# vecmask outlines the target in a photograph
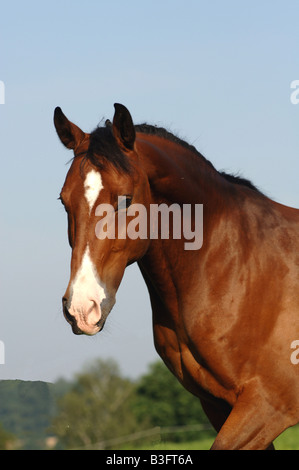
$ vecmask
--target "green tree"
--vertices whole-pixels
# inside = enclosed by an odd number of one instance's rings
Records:
[[[0,380],[0,421],[3,425],[4,429],[16,436],[24,449],[38,449],[43,448],[45,438],[49,435],[48,431],[55,408],[55,388],[53,384],[37,381],[7,380]]]
[[[97,443],[134,432],[136,428],[136,421],[131,409],[131,405],[134,394],[134,385],[128,380],[121,376],[117,364],[111,360],[105,361],[99,360],[94,363],[83,373],[79,374],[70,389],[58,402],[58,413],[53,422],[53,429],[65,448],[91,447]]]
[[[134,411],[139,422],[147,421],[149,427],[161,426],[159,427],[180,426],[198,424],[208,424],[208,421],[202,409],[199,399],[187,391],[160,360],[150,365],[149,372],[140,378],[137,384],[136,394],[136,398],[134,402]],[[194,432],[188,437],[197,437]],[[186,436],[181,437],[186,439]]]

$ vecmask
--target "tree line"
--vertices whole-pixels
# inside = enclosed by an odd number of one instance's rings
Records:
[[[160,360],[150,365],[146,373],[134,381],[123,376],[116,362],[112,360],[96,360],[87,366],[70,381],[60,380],[53,384],[42,382],[0,381],[0,448],[7,448],[7,442],[12,442],[13,438],[24,448],[43,448],[46,438],[51,436],[56,438],[56,447],[63,449],[91,448],[97,444],[156,427],[173,427],[191,425],[207,422],[198,399],[186,391]],[[190,431],[187,439],[196,439],[199,435],[194,431]],[[172,439],[182,439],[182,434],[176,434]]]

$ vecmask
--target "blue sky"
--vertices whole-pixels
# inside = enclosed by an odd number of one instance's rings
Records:
[[[136,265],[128,269],[105,330],[94,338],[74,337],[61,312],[61,297],[68,282],[70,253],[67,242],[65,213],[57,199],[67,171],[66,163],[72,156],[58,141],[53,125],[53,109],[60,105],[68,117],[86,131],[91,131],[102,118],[113,118],[113,102],[120,102],[128,107],[136,123],[146,121],[164,126],[195,145],[217,168],[244,175],[277,201],[299,208],[298,176],[299,172],[299,106],[291,103],[291,81],[299,79],[299,60],[298,1],[256,0],[249,1],[153,0],[149,1],[55,0],[49,2],[12,0],[1,2],[0,29],[0,78],[5,84],[5,104],[0,106],[0,214],[1,218],[0,247],[0,340],[5,343],[6,365],[0,365],[0,378],[52,381],[61,376],[69,377],[87,361],[97,357],[114,357],[125,374],[135,376],[145,371],[148,363],[157,358],[153,345],[150,307],[146,288]]]

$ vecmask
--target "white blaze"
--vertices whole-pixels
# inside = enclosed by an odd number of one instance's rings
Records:
[[[101,303],[106,297],[105,289],[98,276],[96,268],[92,260],[88,242],[82,260],[81,265],[77,272],[74,280],[71,286],[71,304],[69,310],[70,314],[75,317],[78,327],[87,334],[93,334],[97,332],[97,324],[101,318],[102,314],[101,309]],[[92,170],[85,176],[84,187],[84,195],[89,207],[89,215],[103,187],[101,175],[98,171]]]
[[[76,318],[79,327],[84,324],[95,325],[101,318],[101,310],[100,306],[102,301],[106,298],[105,290],[98,278],[95,267],[91,259],[89,247],[87,245],[80,268],[78,271],[72,286],[72,293],[70,310],[70,314]]]
[[[98,171],[92,170],[86,175],[86,177],[84,182],[85,196],[89,206],[89,213],[90,213],[98,197],[100,192],[103,188],[102,180],[101,175]]]

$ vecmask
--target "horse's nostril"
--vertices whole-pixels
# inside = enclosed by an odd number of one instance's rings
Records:
[[[74,318],[70,313],[67,307],[67,302],[69,301],[65,298],[62,299],[63,307],[63,312],[65,317],[68,322],[72,324],[74,322]]]
[[[68,322],[72,324],[74,322],[74,318],[69,312],[66,306],[64,309],[64,314]]]

